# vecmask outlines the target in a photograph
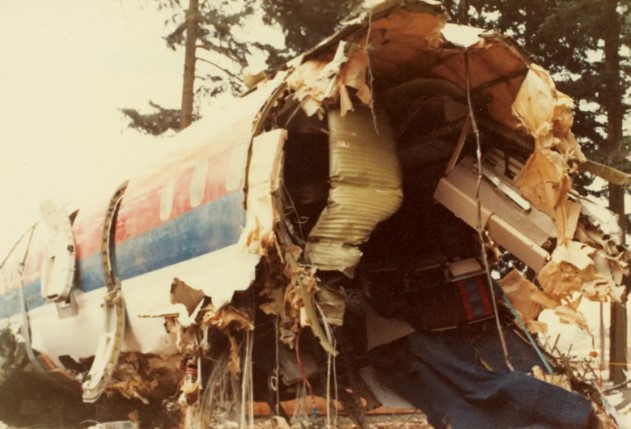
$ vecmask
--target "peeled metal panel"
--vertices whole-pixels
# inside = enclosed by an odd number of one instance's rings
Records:
[[[71,221],[64,211],[59,208],[52,200],[46,200],[39,206],[48,234],[49,239],[47,252],[42,262],[41,275],[41,294],[47,301],[65,302],[69,299],[69,295],[74,284],[75,260],[75,247],[73,238]]]
[[[400,206],[402,199],[400,167],[391,130],[386,118],[377,112],[376,130],[371,109],[361,109],[342,116],[338,110],[330,112],[328,118],[329,125],[330,177],[331,187],[328,203],[311,233],[305,249],[305,256],[308,262],[323,270],[339,270],[349,273],[357,264],[362,255],[357,246],[366,241],[377,224],[392,215]]]
[[[277,129],[257,136],[253,139],[248,178],[247,210],[245,227],[241,235],[239,244],[251,253],[265,255],[267,249],[273,242],[274,233],[273,228],[277,217],[272,199],[272,193],[278,189],[281,168],[282,164],[283,146],[288,134],[284,129]]]

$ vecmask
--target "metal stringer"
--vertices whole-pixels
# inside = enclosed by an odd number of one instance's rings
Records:
[[[103,392],[117,364],[121,349],[125,330],[125,306],[122,294],[120,281],[113,270],[111,260],[111,238],[114,233],[113,226],[115,217],[128,184],[127,180],[118,187],[110,201],[104,221],[101,245],[101,261],[107,293],[104,299],[105,319],[105,332],[100,337],[92,366],[82,384],[84,402],[91,403],[97,401]]]

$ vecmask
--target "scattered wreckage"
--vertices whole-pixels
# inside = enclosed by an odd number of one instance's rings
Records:
[[[2,265],[2,382],[24,371],[81,391],[83,402],[96,403],[117,394],[146,405],[168,399],[179,405],[186,427],[209,427],[215,422],[234,420],[243,427],[252,425],[256,404],[269,403],[268,413],[284,416],[286,401],[294,399],[294,412],[308,419],[312,413],[325,412],[328,425],[335,425],[336,410],[344,409],[361,425],[363,413],[394,397],[426,413],[433,427],[589,427],[598,419],[611,422],[596,388],[577,378],[577,367],[537,345],[534,334],[547,329],[536,317],[546,308],[562,321],[585,326],[576,304],[583,298],[602,302],[624,300],[623,278],[628,272],[629,251],[620,246],[619,229],[572,189],[570,174],[586,161],[571,132],[573,100],[556,90],[551,77],[511,41],[495,33],[449,23],[441,6],[429,1],[387,1],[346,23],[338,32],[267,79],[212,118],[201,120],[172,139],[180,153],[138,178],[125,182],[108,201],[68,214],[51,202],[41,204],[42,222],[30,229]],[[489,267],[503,249],[528,266],[535,279],[515,269],[495,283]]]

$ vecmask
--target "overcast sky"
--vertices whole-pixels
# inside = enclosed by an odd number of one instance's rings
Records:
[[[127,129],[119,107],[144,107],[149,99],[169,107],[179,107],[183,53],[167,49],[162,37],[165,33],[163,25],[165,16],[151,6],[151,2],[112,0],[1,0],[0,5],[0,193],[3,209],[0,213],[0,253],[4,253],[25,228],[39,218],[38,205],[45,198],[52,197],[74,209],[82,201],[94,195],[109,194],[130,171],[147,162],[147,157],[159,151],[154,150],[166,144],[165,140],[152,138]]]

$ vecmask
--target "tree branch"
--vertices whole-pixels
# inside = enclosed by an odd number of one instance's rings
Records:
[[[631,190],[631,175],[628,174],[609,166],[595,162],[595,161],[588,160],[579,166],[579,170],[589,172],[598,176],[608,181],[608,182],[630,190]]]
[[[176,46],[182,43],[185,30],[186,30],[186,22],[183,22],[173,31],[164,38],[167,43],[168,47],[174,50]]]
[[[232,78],[237,80],[238,82],[242,82],[242,78],[237,75],[236,74],[217,64],[209,60],[203,58],[197,57],[197,60],[207,63],[213,66],[228,75]]]
[[[236,63],[243,67],[247,65],[240,59],[235,57],[235,54],[229,49],[219,46],[217,46],[206,41],[202,41],[202,43],[198,43],[195,47],[211,52],[215,52],[225,56]]]

